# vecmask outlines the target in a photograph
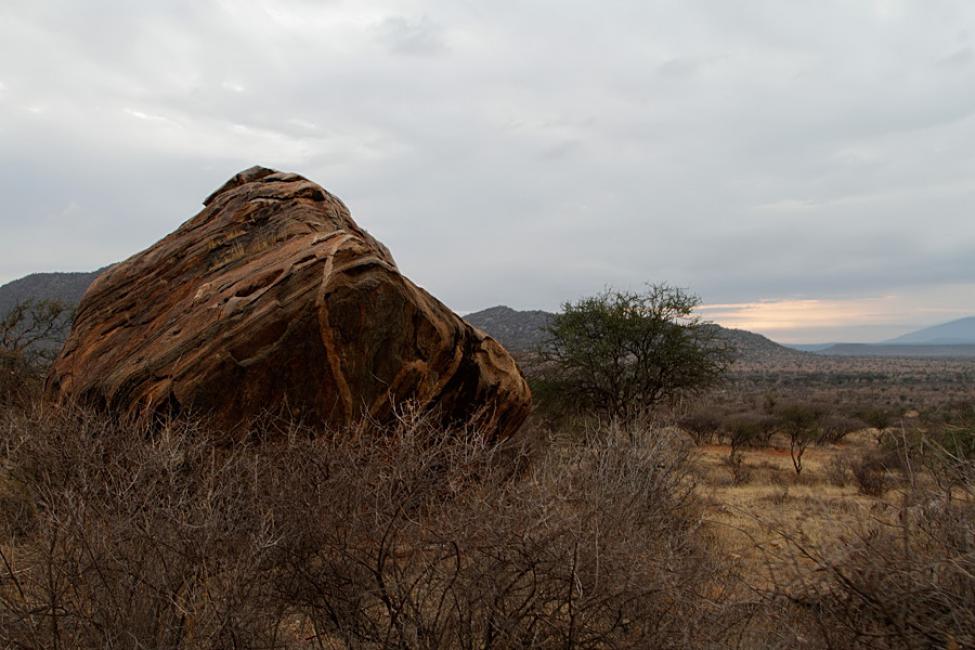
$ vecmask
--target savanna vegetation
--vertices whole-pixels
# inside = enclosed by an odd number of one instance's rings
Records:
[[[41,396],[46,352],[24,342],[24,333],[66,326],[64,308],[28,306],[0,332],[0,646],[27,648],[975,648],[975,384],[955,383],[973,368],[952,361],[905,373],[846,364],[842,373],[800,368],[740,368],[693,315],[694,297],[654,286],[645,294],[606,293],[568,307],[552,329],[562,342],[538,368],[538,412],[520,434],[502,445],[491,445],[474,429],[443,430],[406,405],[391,426],[368,425],[322,434],[277,418],[229,440],[196,418],[130,423],[85,410],[46,404]],[[579,359],[589,345],[594,361]],[[655,386],[644,374],[666,378]]]

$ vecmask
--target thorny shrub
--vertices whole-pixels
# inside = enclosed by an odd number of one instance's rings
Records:
[[[877,450],[870,450],[861,454],[852,462],[851,467],[856,484],[860,493],[867,496],[876,497],[882,497],[890,486],[891,481],[888,472],[888,459],[889,455]]]
[[[216,444],[204,425],[173,421],[140,428],[82,412],[39,407],[0,412],[0,560],[0,645],[7,647],[289,648],[306,643],[314,647],[481,648],[704,647],[736,622],[723,611],[724,570],[712,556],[689,478],[687,448],[672,436],[618,431],[587,444],[553,445],[532,458],[518,448],[490,445],[473,430],[443,431],[422,417],[404,416],[396,426],[380,431],[365,427],[318,436],[294,427],[269,427],[231,444]]]
[[[825,464],[825,471],[827,478],[832,485],[839,487],[843,487],[847,485],[850,476],[855,466],[855,461],[844,454],[836,454]]]

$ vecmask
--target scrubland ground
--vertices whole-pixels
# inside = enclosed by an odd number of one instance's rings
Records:
[[[896,526],[906,498],[919,491],[933,492],[944,487],[920,458],[912,469],[911,457],[926,434],[935,434],[927,443],[937,446],[937,437],[947,429],[970,433],[975,409],[975,359],[832,358],[810,356],[801,362],[737,365],[731,381],[708,398],[709,403],[728,412],[760,410],[764,400],[821,403],[836,411],[854,414],[867,420],[880,416],[879,429],[862,420],[838,441],[810,445],[804,454],[801,476],[795,472],[788,437],[776,433],[764,444],[741,447],[737,469],[729,461],[733,449],[727,444],[703,444],[696,447],[695,468],[700,481],[697,492],[703,497],[724,545],[750,562],[756,574],[767,568],[767,549],[783,547],[783,532],[817,545],[841,546],[855,529],[869,525]],[[962,498],[971,497],[953,485],[951,494]],[[951,455],[966,454],[967,449],[942,450]],[[932,469],[941,474],[943,465]]]
[[[694,406],[714,410],[688,430],[687,408],[624,426],[584,417],[557,420],[541,412],[511,444],[492,446],[473,430],[442,430],[422,415],[406,412],[391,426],[318,433],[273,420],[229,440],[196,421],[168,421],[136,426],[92,413],[43,405],[29,375],[6,384],[0,409],[0,647],[34,648],[961,648],[975,647],[975,485],[970,413],[960,398],[972,395],[954,369],[942,377],[939,369],[887,370],[885,390],[865,385],[855,367],[847,365],[836,375],[811,371],[805,384],[795,370],[768,369],[739,376]],[[765,432],[763,414],[797,399],[843,407],[844,426],[806,448],[797,474],[788,437],[780,431],[732,440],[731,434]],[[854,413],[884,426],[850,425]]]
[[[961,647],[957,628],[943,621],[925,623],[936,632],[933,637],[896,629],[910,619],[914,605],[912,598],[924,599],[942,587],[918,580],[914,574],[936,570],[937,564],[960,559],[972,565],[971,547],[955,556],[955,550],[938,557],[904,518],[910,511],[910,500],[930,499],[933,491],[918,489],[887,475],[889,486],[882,494],[865,494],[848,467],[853,461],[878,451],[877,431],[862,431],[851,434],[841,443],[808,449],[801,477],[796,476],[786,440],[772,440],[772,447],[743,450],[740,468],[732,471],[728,461],[730,449],[726,444],[700,447],[694,459],[698,493],[705,505],[706,526],[729,562],[737,563],[738,597],[779,613],[774,618],[792,627],[794,647]],[[893,630],[879,631],[869,619],[890,617]],[[954,492],[966,502],[965,511],[971,515],[971,495]],[[908,540],[924,548],[891,548]],[[855,611],[865,603],[869,609],[879,605],[870,615]],[[916,482],[926,482],[926,477],[914,476]],[[830,608],[843,609],[838,617]],[[972,529],[971,521],[961,527]]]
[[[802,535],[815,544],[837,544],[858,523],[870,518],[887,520],[896,503],[891,503],[893,494],[877,497],[863,495],[851,477],[841,486],[830,480],[829,466],[838,459],[876,448],[876,442],[871,433],[866,431],[850,435],[842,444],[812,448],[807,451],[802,475],[797,480],[786,441],[773,440],[774,447],[750,449],[741,452],[741,465],[737,472],[748,476],[737,484],[729,464],[730,445],[710,445],[699,448],[695,458],[695,466],[700,482],[697,489],[706,505],[709,522],[723,548],[746,563],[755,580],[770,584],[775,576],[765,576],[769,556],[785,545],[780,533],[786,531]]]

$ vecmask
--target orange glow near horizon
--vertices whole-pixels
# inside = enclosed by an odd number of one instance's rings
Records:
[[[807,299],[702,305],[699,309],[706,317],[723,325],[745,329],[782,330],[802,327],[816,327],[875,323],[879,318],[890,314],[882,308],[885,298],[864,300],[852,301]]]
[[[697,311],[703,318],[723,326],[756,332],[783,343],[823,342],[860,339],[865,336],[875,340],[961,317],[975,314],[975,305],[971,298],[958,301],[958,295],[975,296],[975,285],[947,285],[931,289],[921,294],[889,294],[881,296],[841,299],[803,299],[763,300],[739,303],[703,304]]]
[[[741,329],[767,334],[772,338],[786,342],[799,342],[796,337],[789,335],[798,330],[824,330],[867,326],[888,325],[904,319],[903,309],[898,309],[900,301],[895,295],[871,298],[842,300],[808,299],[772,300],[743,303],[709,304],[700,306],[699,311],[704,318],[726,327]]]

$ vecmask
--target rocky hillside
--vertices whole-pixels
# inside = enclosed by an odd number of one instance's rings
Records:
[[[762,335],[745,330],[724,328],[716,325],[719,330],[719,334],[732,344],[738,352],[740,360],[751,363],[776,363],[808,360],[810,356],[808,353],[792,349],[777,343]]]
[[[520,311],[504,306],[497,306],[464,316],[468,322],[481,329],[501,342],[505,347],[514,352],[526,352],[537,348],[545,339],[544,329],[555,314],[538,310]],[[808,354],[782,346],[761,335],[746,331],[715,326],[719,329],[719,334],[733,345],[738,351],[740,360],[751,362],[763,362],[797,360],[808,358]]]
[[[506,306],[496,306],[464,316],[466,321],[484,331],[500,342],[511,351],[523,352],[535,350],[546,338],[545,330],[554,314],[540,310],[518,311]]]
[[[57,300],[69,305],[75,305],[79,303],[84,293],[97,276],[106,269],[100,269],[92,272],[79,272],[71,273],[57,272],[32,274],[0,286],[0,317],[17,304],[27,299],[42,300]]]

